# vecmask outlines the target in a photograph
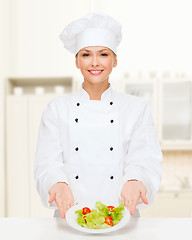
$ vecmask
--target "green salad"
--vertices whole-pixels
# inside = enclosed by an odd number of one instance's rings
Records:
[[[95,208],[97,209],[91,209],[87,207],[85,207],[79,210],[75,211],[76,214],[78,214],[77,221],[78,224],[83,227],[94,229],[100,229],[112,227],[118,223],[123,216],[121,212],[124,210],[124,203],[121,202],[119,206],[117,207],[112,206],[108,206],[103,204],[99,201],[97,201],[95,205]]]

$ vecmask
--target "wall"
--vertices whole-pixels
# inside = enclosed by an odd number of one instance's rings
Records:
[[[121,22],[123,26],[123,38],[118,50],[119,62],[120,68],[124,71],[137,70],[152,70],[163,71],[167,69],[175,71],[184,71],[191,72],[191,61],[192,49],[191,45],[192,39],[192,35],[189,29],[191,28],[192,16],[190,12],[191,6],[191,0],[161,0],[157,1],[151,0],[120,0],[116,1],[110,0],[103,0],[101,6],[101,10],[113,16]]]
[[[12,13],[12,29],[13,37],[12,35],[13,51],[13,68],[12,75],[17,76],[68,76],[72,74],[75,63],[73,54],[64,49],[63,45],[59,38],[59,36],[65,25],[74,19],[90,12],[91,5],[89,0],[85,0],[77,1],[79,0],[68,1],[58,0],[54,1],[40,0],[42,1],[36,0],[31,1],[27,0],[18,0],[14,1],[12,0],[12,7],[14,10]]]
[[[152,0],[148,0],[144,1],[140,0],[121,0],[117,1],[113,0],[73,0],[69,1],[65,0],[32,0],[7,0],[11,2],[10,14],[12,27],[12,74],[19,76],[27,75],[34,76],[56,76],[64,76],[72,74],[76,70],[74,66],[74,56],[65,49],[59,39],[59,35],[66,24],[73,20],[78,18],[93,11],[102,11],[113,16],[123,24],[123,36],[122,41],[118,49],[118,66],[114,71],[115,75],[121,71],[126,72],[142,70],[152,71],[151,70],[163,71],[167,69],[174,71],[191,71],[190,58],[192,51],[191,45],[192,37],[189,30],[192,17],[190,13],[190,0],[186,0],[174,2],[174,9],[172,1],[161,0],[157,3]]]

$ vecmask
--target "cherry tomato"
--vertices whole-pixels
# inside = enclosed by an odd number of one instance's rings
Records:
[[[82,210],[84,211],[82,211],[83,215],[85,215],[91,212],[91,211],[88,207],[84,207]]]
[[[111,226],[112,228],[113,224],[112,217],[111,216],[107,216],[106,218],[105,216],[105,223]]]
[[[108,208],[110,212],[114,212],[114,208],[116,207],[113,206],[108,206]]]

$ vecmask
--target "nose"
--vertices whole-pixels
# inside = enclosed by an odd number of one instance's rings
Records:
[[[99,64],[97,56],[93,56],[92,59],[92,65],[93,67],[98,66],[99,66]]]

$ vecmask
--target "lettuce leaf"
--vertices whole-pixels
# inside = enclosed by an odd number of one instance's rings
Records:
[[[107,217],[105,216],[109,216],[109,210],[107,206],[103,204],[99,201],[97,201],[95,205],[95,206],[103,215],[103,216]]]
[[[124,204],[122,201],[119,206],[115,208],[114,207],[114,212],[111,212],[110,215],[112,217],[113,221],[113,225],[116,225],[121,219],[122,217],[123,219],[123,216],[121,212],[124,210]]]

